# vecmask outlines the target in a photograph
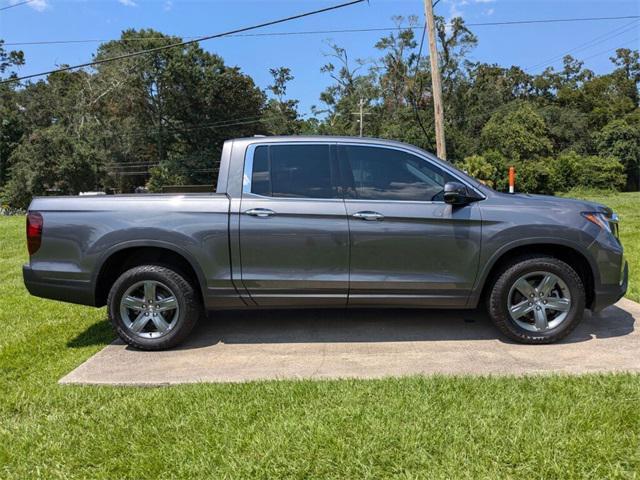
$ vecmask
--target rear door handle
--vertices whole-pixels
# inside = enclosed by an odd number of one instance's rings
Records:
[[[361,219],[367,221],[380,221],[384,219],[384,215],[381,214],[377,212],[371,211],[362,211],[356,213],[352,215],[354,218]]]
[[[264,208],[253,208],[255,209],[250,209],[244,212],[245,214],[257,217],[264,218],[272,216],[276,214],[277,213],[272,210]]]

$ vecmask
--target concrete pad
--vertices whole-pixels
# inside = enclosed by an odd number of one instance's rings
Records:
[[[595,316],[586,311],[584,321],[571,336],[559,344],[533,346],[516,344],[503,337],[493,326],[485,313],[477,311],[391,310],[333,310],[228,312],[215,314],[209,321],[201,322],[185,345],[169,351],[145,352],[135,350],[118,341],[108,346],[59,381],[66,384],[158,385],[201,382],[237,382],[265,379],[281,379],[372,378],[420,374],[460,374],[479,375],[498,374],[577,373],[619,371],[640,371],[640,304],[624,299]]]

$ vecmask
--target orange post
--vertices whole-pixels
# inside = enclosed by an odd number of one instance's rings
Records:
[[[515,169],[513,166],[509,167],[509,193],[514,193],[515,191]]]

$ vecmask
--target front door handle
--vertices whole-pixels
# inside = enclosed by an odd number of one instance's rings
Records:
[[[384,219],[384,215],[381,214],[377,212],[371,211],[362,211],[356,213],[352,215],[354,218],[361,219],[367,221],[380,221]]]
[[[276,214],[277,213],[272,210],[264,208],[253,208],[255,209],[250,209],[244,212],[245,214],[257,217],[264,218],[272,216]]]

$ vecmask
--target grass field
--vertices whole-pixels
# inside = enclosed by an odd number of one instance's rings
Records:
[[[0,219],[0,479],[15,478],[268,478],[640,478],[640,376],[630,374],[509,378],[420,377],[369,381],[289,381],[259,382],[236,385],[193,385],[156,388],[134,388],[59,386],[57,380],[113,339],[104,311],[29,297],[22,284],[20,267],[26,258],[22,217]],[[632,283],[630,297],[639,301],[640,241],[640,194],[625,194],[598,199],[621,212],[622,236],[631,261]]]

